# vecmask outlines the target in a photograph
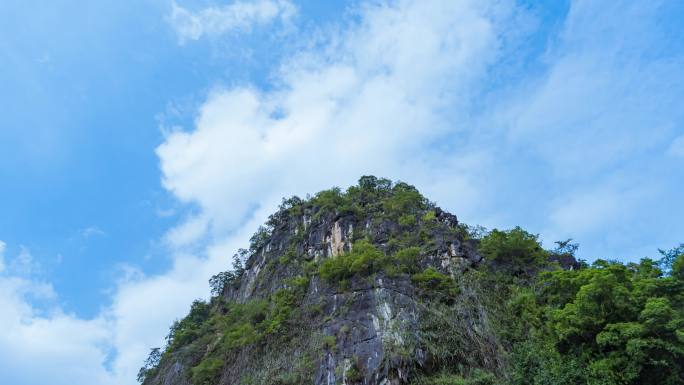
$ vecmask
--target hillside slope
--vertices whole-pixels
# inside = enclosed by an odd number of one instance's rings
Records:
[[[311,384],[458,384],[535,383],[535,376],[550,377],[537,383],[558,383],[547,373],[518,356],[549,347],[543,324],[545,307],[563,308],[534,298],[541,275],[563,280],[563,275],[592,270],[572,257],[572,245],[567,242],[553,253],[542,249],[534,236],[518,229],[507,232],[492,231],[483,237],[423,197],[413,186],[373,177],[362,177],[356,187],[324,191],[309,199],[289,198],[254,236],[249,249],[236,253],[233,270],[215,275],[210,282],[214,293],[210,302],[195,301],[188,316],[173,325],[165,352],[153,351],[139,378],[146,385]],[[580,288],[566,288],[568,305]],[[681,370],[665,378],[675,382],[681,380]],[[543,355],[564,354],[560,344],[552,344],[553,354]],[[672,286],[681,300],[681,288],[674,279]],[[570,378],[580,373],[556,373]],[[675,336],[683,325],[673,325]],[[587,383],[587,376],[576,383]]]

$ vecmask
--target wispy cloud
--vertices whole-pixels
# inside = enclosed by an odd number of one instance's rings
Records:
[[[196,214],[165,235],[173,247],[170,270],[150,277],[133,268],[115,287],[111,305],[91,320],[65,314],[57,304],[49,315],[43,315],[24,297],[29,288],[50,291],[38,282],[5,274],[0,280],[0,327],[9,332],[0,335],[0,371],[20,384],[46,383],[46,378],[57,384],[131,384],[149,348],[160,345],[171,321],[185,312],[193,299],[207,295],[208,276],[227,268],[229,257],[287,194],[303,194],[336,185],[352,184],[360,174],[372,173],[414,183],[437,202],[474,223],[505,225],[521,224],[532,229],[549,229],[547,235],[559,238],[576,237],[585,248],[612,250],[640,243],[654,249],[668,237],[681,236],[681,196],[681,172],[666,167],[681,147],[682,110],[677,105],[684,95],[683,59],[664,48],[675,37],[661,30],[662,3],[647,1],[604,2],[574,1],[560,29],[531,57],[518,57],[519,49],[535,32],[534,14],[512,1],[402,0],[364,3],[340,27],[322,31],[317,42],[275,64],[273,88],[250,86],[218,88],[207,96],[192,128],[168,133],[158,150],[165,186],[180,201],[198,208]],[[174,4],[175,22],[181,40],[237,31],[248,31],[252,26],[290,18],[294,8],[287,1],[240,2],[193,12]],[[189,253],[182,246],[198,239],[208,240],[200,254]],[[41,371],[30,370],[37,361],[50,364]],[[516,60],[532,64],[516,67]],[[117,352],[108,366],[106,357]]]
[[[673,140],[671,144],[668,149],[668,154],[675,157],[684,158],[684,135],[681,135]]]
[[[604,2],[576,1],[571,3],[567,19],[557,41],[548,48],[545,59],[547,70],[538,76],[530,77],[528,83],[503,101],[501,125],[507,128],[508,146],[516,149],[516,156],[527,158],[528,162],[510,161],[526,165],[521,170],[545,187],[540,191],[531,185],[519,190],[519,194],[535,194],[537,217],[530,223],[546,236],[575,237],[584,246],[580,249],[592,258],[603,256],[643,257],[661,245],[675,242],[676,232],[649,232],[647,228],[658,228],[672,217],[669,213],[678,187],[668,159],[662,155],[669,148],[670,153],[684,121],[684,111],[678,107],[684,92],[684,77],[678,68],[684,65],[682,52],[669,49],[675,36],[662,26],[669,10],[664,2]],[[504,186],[504,191],[511,191],[512,186]],[[502,170],[510,168],[500,163]],[[513,211],[520,219],[519,210]]]
[[[105,236],[106,234],[103,230],[96,226],[91,226],[81,230],[81,236],[86,239],[97,236]]]
[[[4,274],[6,276],[28,277],[41,275],[43,272],[41,264],[34,258],[29,249],[25,246],[19,246],[19,252],[12,257],[8,257],[6,251],[6,243],[0,240],[0,274]]]
[[[255,26],[264,26],[275,21],[286,23],[297,13],[297,8],[288,0],[237,0],[228,5],[208,7],[195,12],[178,5],[174,0],[171,12],[170,21],[177,33],[180,42],[183,43],[188,40],[197,40],[204,36],[216,36],[227,33],[248,32]]]
[[[0,273],[2,273],[5,269],[5,261],[4,257],[6,248],[6,244],[4,241],[0,240]]]
[[[286,60],[277,76],[280,88],[266,93],[252,87],[221,89],[212,93],[201,108],[194,131],[171,133],[158,149],[166,188],[184,201],[198,203],[218,234],[232,231],[257,206],[272,208],[285,192],[303,194],[335,184],[353,183],[360,174],[371,173],[400,178],[425,185],[438,180],[430,165],[441,163],[454,165],[449,170],[449,180],[477,188],[477,184],[469,179],[474,175],[459,166],[467,164],[475,168],[481,154],[457,147],[426,150],[433,143],[464,129],[458,122],[466,122],[471,101],[470,95],[481,92],[483,79],[490,65],[500,57],[503,34],[518,21],[513,18],[513,3],[499,2],[496,12],[477,2],[422,1],[367,5],[360,9],[360,22],[343,31],[331,31],[322,47],[301,52]],[[455,202],[463,192],[451,190]]]
[[[11,272],[18,275],[29,276],[27,275],[36,274],[40,269],[40,265],[34,258],[27,247],[21,245],[19,254],[12,260],[9,267]]]

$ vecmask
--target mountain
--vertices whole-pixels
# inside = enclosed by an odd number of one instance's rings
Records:
[[[457,217],[434,205],[409,184],[367,176],[345,191],[333,187],[305,200],[295,197],[286,200],[251,239],[250,249],[238,250],[231,269],[211,278],[212,297],[208,302],[195,300],[188,315],[172,325],[164,352],[154,348],[138,378],[144,385],[331,384],[558,384],[562,383],[621,384],[684,384],[684,257],[679,250],[672,250],[669,260],[644,260],[638,265],[598,260],[592,267],[572,256],[577,247],[568,240],[552,251],[542,249],[537,237],[520,229],[486,231],[459,223]]]

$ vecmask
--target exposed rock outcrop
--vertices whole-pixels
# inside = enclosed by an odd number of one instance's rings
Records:
[[[212,300],[207,318],[197,328],[204,334],[188,338],[188,342],[172,344],[159,365],[145,380],[146,385],[229,384],[293,384],[305,383],[318,385],[351,384],[396,385],[408,383],[415,372],[437,365],[433,346],[436,336],[430,328],[437,324],[436,315],[453,317],[449,326],[463,329],[462,354],[480,358],[496,353],[496,341],[488,329],[486,313],[471,300],[475,294],[460,277],[464,271],[479,263],[481,258],[456,217],[431,204],[409,185],[389,183],[385,180],[363,181],[343,194],[335,189],[305,201],[297,199],[286,202],[269,220],[268,227],[255,237],[244,262],[244,272],[226,282],[220,297]],[[259,301],[270,303],[265,311],[247,322],[241,335],[234,336],[228,321],[238,310],[235,304],[249,305]],[[358,258],[334,279],[326,279],[321,269],[329,259]],[[380,252],[372,257],[354,254],[359,241]],[[207,359],[217,366],[208,376],[202,377]],[[402,249],[415,253],[415,259],[399,260]],[[278,300],[289,294],[286,311],[278,308]],[[277,327],[263,326],[274,320],[278,321]],[[437,288],[434,294],[426,290],[427,286]],[[460,300],[463,296],[460,307],[452,305]]]

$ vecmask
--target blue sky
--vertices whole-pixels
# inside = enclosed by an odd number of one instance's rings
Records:
[[[467,223],[503,228],[519,225],[541,235],[547,244],[571,237],[580,243],[580,256],[590,260],[601,256],[633,261],[684,241],[682,190],[684,184],[684,58],[684,4],[677,1],[336,1],[257,0],[193,1],[8,1],[0,2],[0,182],[0,306],[8,311],[0,317],[0,369],[13,384],[41,384],[48,378],[63,378],[65,384],[130,384],[149,347],[160,345],[170,322],[185,312],[191,300],[208,294],[206,277],[229,266],[229,257],[285,196],[352,184],[362,174],[374,174],[408,181]],[[53,361],[42,373],[26,373],[36,359]]]
[[[208,90],[218,84],[242,83],[254,80],[265,86],[270,65],[277,63],[277,50],[268,45],[269,30],[219,41],[204,41],[180,46],[178,38],[168,21],[172,3],[165,1],[145,1],[132,7],[131,3],[99,1],[85,7],[80,1],[61,0],[57,1],[12,1],[0,3],[0,12],[8,22],[0,25],[0,53],[2,60],[0,103],[4,106],[0,124],[0,177],[3,181],[3,198],[0,203],[2,240],[7,244],[7,255],[17,254],[22,246],[29,249],[70,309],[92,315],[107,298],[105,291],[116,277],[118,264],[132,262],[152,271],[159,271],[169,264],[159,239],[184,209],[161,187],[158,159],[153,151],[163,140],[161,124],[191,124],[195,110]],[[322,8],[313,3],[300,5],[300,12],[307,10],[313,19],[329,17],[341,7]]]

